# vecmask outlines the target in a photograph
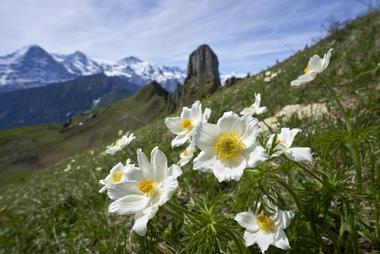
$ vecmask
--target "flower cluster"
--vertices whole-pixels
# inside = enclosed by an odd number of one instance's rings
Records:
[[[100,192],[106,191],[110,199],[113,200],[108,209],[110,213],[114,213],[120,215],[125,215],[134,214],[135,222],[132,230],[141,236],[145,235],[147,228],[147,224],[150,219],[154,217],[159,207],[168,201],[178,187],[177,177],[182,174],[181,168],[177,165],[172,165],[168,167],[167,159],[164,153],[156,147],[151,151],[151,158],[150,162],[140,148],[137,151],[138,166],[137,167],[128,160],[125,165],[119,163],[111,169],[110,173],[105,179],[100,181],[103,186]]]
[[[166,155],[156,147],[151,151],[150,162],[140,148],[136,150],[138,165],[132,164],[129,158],[125,164],[119,163],[112,168],[108,176],[100,182],[103,186],[99,192],[106,192],[112,201],[109,207],[109,212],[121,215],[135,214],[135,221],[132,230],[142,236],[146,234],[148,221],[153,218],[160,206],[164,205],[171,197],[179,185],[177,179],[182,173],[181,168],[193,160],[192,169],[204,173],[212,173],[219,182],[230,181],[239,181],[247,169],[252,169],[263,163],[280,156],[296,162],[309,162],[314,161],[309,147],[294,147],[293,142],[300,129],[282,128],[279,133],[272,133],[265,137],[266,133],[262,132],[259,121],[252,116],[267,113],[267,108],[261,105],[261,94],[256,94],[252,105],[242,110],[239,115],[231,111],[225,113],[214,123],[208,122],[212,111],[208,107],[203,111],[200,101],[196,101],[190,108],[184,107],[179,117],[166,117],[165,124],[170,132],[176,135],[171,143],[172,147],[185,147],[179,156],[179,161],[169,167]],[[265,196],[254,209],[236,214],[235,221],[245,228],[244,237],[246,247],[258,243],[262,252],[266,251],[270,244],[282,249],[291,248],[284,230],[288,227],[296,212],[281,210]],[[322,60],[319,56],[313,56],[310,60],[304,74],[290,84],[296,86],[311,81],[328,66],[332,52],[331,48]],[[136,138],[133,134],[127,133],[113,145],[107,147],[106,154],[112,154],[121,151]],[[259,142],[259,135],[263,137],[264,143]],[[275,77],[277,73],[273,76],[270,72],[267,76]]]

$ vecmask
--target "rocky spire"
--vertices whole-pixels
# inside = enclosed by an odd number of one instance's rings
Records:
[[[174,94],[175,100],[179,106],[185,105],[191,103],[195,100],[204,97],[213,93],[221,86],[218,69],[219,65],[217,56],[209,46],[204,44],[204,45],[199,46],[196,50],[192,52],[189,58],[187,70],[187,77],[185,81],[183,86],[178,87]]]

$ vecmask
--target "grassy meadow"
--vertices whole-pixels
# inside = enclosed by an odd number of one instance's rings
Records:
[[[275,130],[285,127],[302,129],[302,133],[296,136],[295,145],[311,147],[315,161],[310,164],[299,164],[280,157],[256,167],[254,171],[246,171],[240,181],[234,181],[219,183],[213,175],[192,170],[192,162],[183,168],[183,175],[179,177],[179,188],[169,202],[201,215],[205,221],[200,221],[164,205],[149,223],[147,234],[143,237],[130,233],[134,216],[110,216],[106,210],[110,202],[107,195],[99,193],[99,180],[104,178],[115,164],[130,158],[136,163],[136,149],[141,148],[148,155],[153,147],[158,146],[168,156],[169,164],[177,163],[181,149],[171,149],[170,142],[174,137],[164,125],[164,115],[151,123],[134,130],[137,139],[122,153],[111,156],[102,155],[105,146],[101,145],[79,152],[47,169],[30,172],[5,170],[1,172],[0,203],[0,253],[261,253],[256,245],[244,249],[243,230],[233,219],[235,214],[247,210],[265,195],[276,195],[279,208],[295,210],[295,216],[286,232],[292,249],[285,251],[271,246],[267,253],[377,253],[380,249],[380,27],[380,12],[372,12],[351,22],[314,45],[306,48],[288,59],[256,75],[244,79],[227,88],[221,88],[212,96],[201,99],[202,105],[213,110],[209,121],[214,123],[226,111],[238,112],[250,105],[255,93],[261,93],[263,105],[268,107],[269,112],[260,116],[259,120],[270,117],[287,105],[300,104],[325,103],[329,113],[317,117],[312,115],[301,118],[293,115],[285,119],[278,119],[278,124],[271,127]],[[318,79],[309,84],[292,88],[289,83],[301,74],[309,59],[314,54],[323,55],[330,48],[334,49],[329,67],[322,73],[323,77],[337,93],[348,113],[352,131],[346,131],[343,117],[336,103]],[[62,135],[57,138],[55,126],[45,127],[34,127],[15,131],[0,132],[0,141],[12,139],[21,141],[25,138],[43,139],[49,145],[40,150],[42,154],[51,149],[65,154],[65,147],[70,145]],[[96,121],[101,126],[112,126],[106,131],[98,132],[99,138],[105,140],[116,139],[118,130],[127,128],[125,123],[114,122],[109,113],[100,113]],[[358,178],[349,144],[354,144],[358,152],[363,185],[358,188]],[[269,82],[263,81],[267,70],[279,73]],[[124,110],[123,105],[131,102],[121,102],[107,110]],[[16,175],[22,179],[9,184],[3,179]],[[8,145],[1,152],[13,157],[12,146]],[[304,171],[303,166],[318,176],[317,180]],[[92,135],[95,145],[97,135]],[[36,146],[29,146],[31,152]],[[17,146],[24,145],[18,141]]]

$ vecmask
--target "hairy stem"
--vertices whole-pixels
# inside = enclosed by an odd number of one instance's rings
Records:
[[[275,178],[275,180],[287,190],[292,197],[295,202],[296,205],[298,210],[302,211],[301,208],[302,210],[301,204],[297,196],[290,186],[285,182],[281,179],[279,178]]]
[[[330,86],[322,76],[318,74],[318,77],[321,81],[325,89],[329,91],[330,95],[333,97],[339,108],[343,116],[344,122],[346,126],[348,133],[349,133],[351,137],[353,133],[352,130],[352,126],[350,121],[350,117],[348,113],[345,109],[335,90]],[[357,187],[360,192],[362,191],[362,184],[363,186],[361,163],[359,153],[356,144],[350,140],[349,140],[348,144],[352,157],[356,172]]]

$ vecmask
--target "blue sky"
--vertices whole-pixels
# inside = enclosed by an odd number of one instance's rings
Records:
[[[223,0],[182,0],[145,0],[52,0],[0,0],[0,55],[4,55],[28,44],[38,44],[50,52],[67,54],[79,49],[93,58],[115,61],[123,57],[131,55],[159,64],[186,67],[189,54],[200,44],[207,43],[213,48],[219,58],[221,72],[256,72],[274,64],[276,60],[284,59],[311,42],[313,38],[325,35],[322,26],[331,15],[340,20],[354,17],[365,10],[366,6],[355,0]]]

